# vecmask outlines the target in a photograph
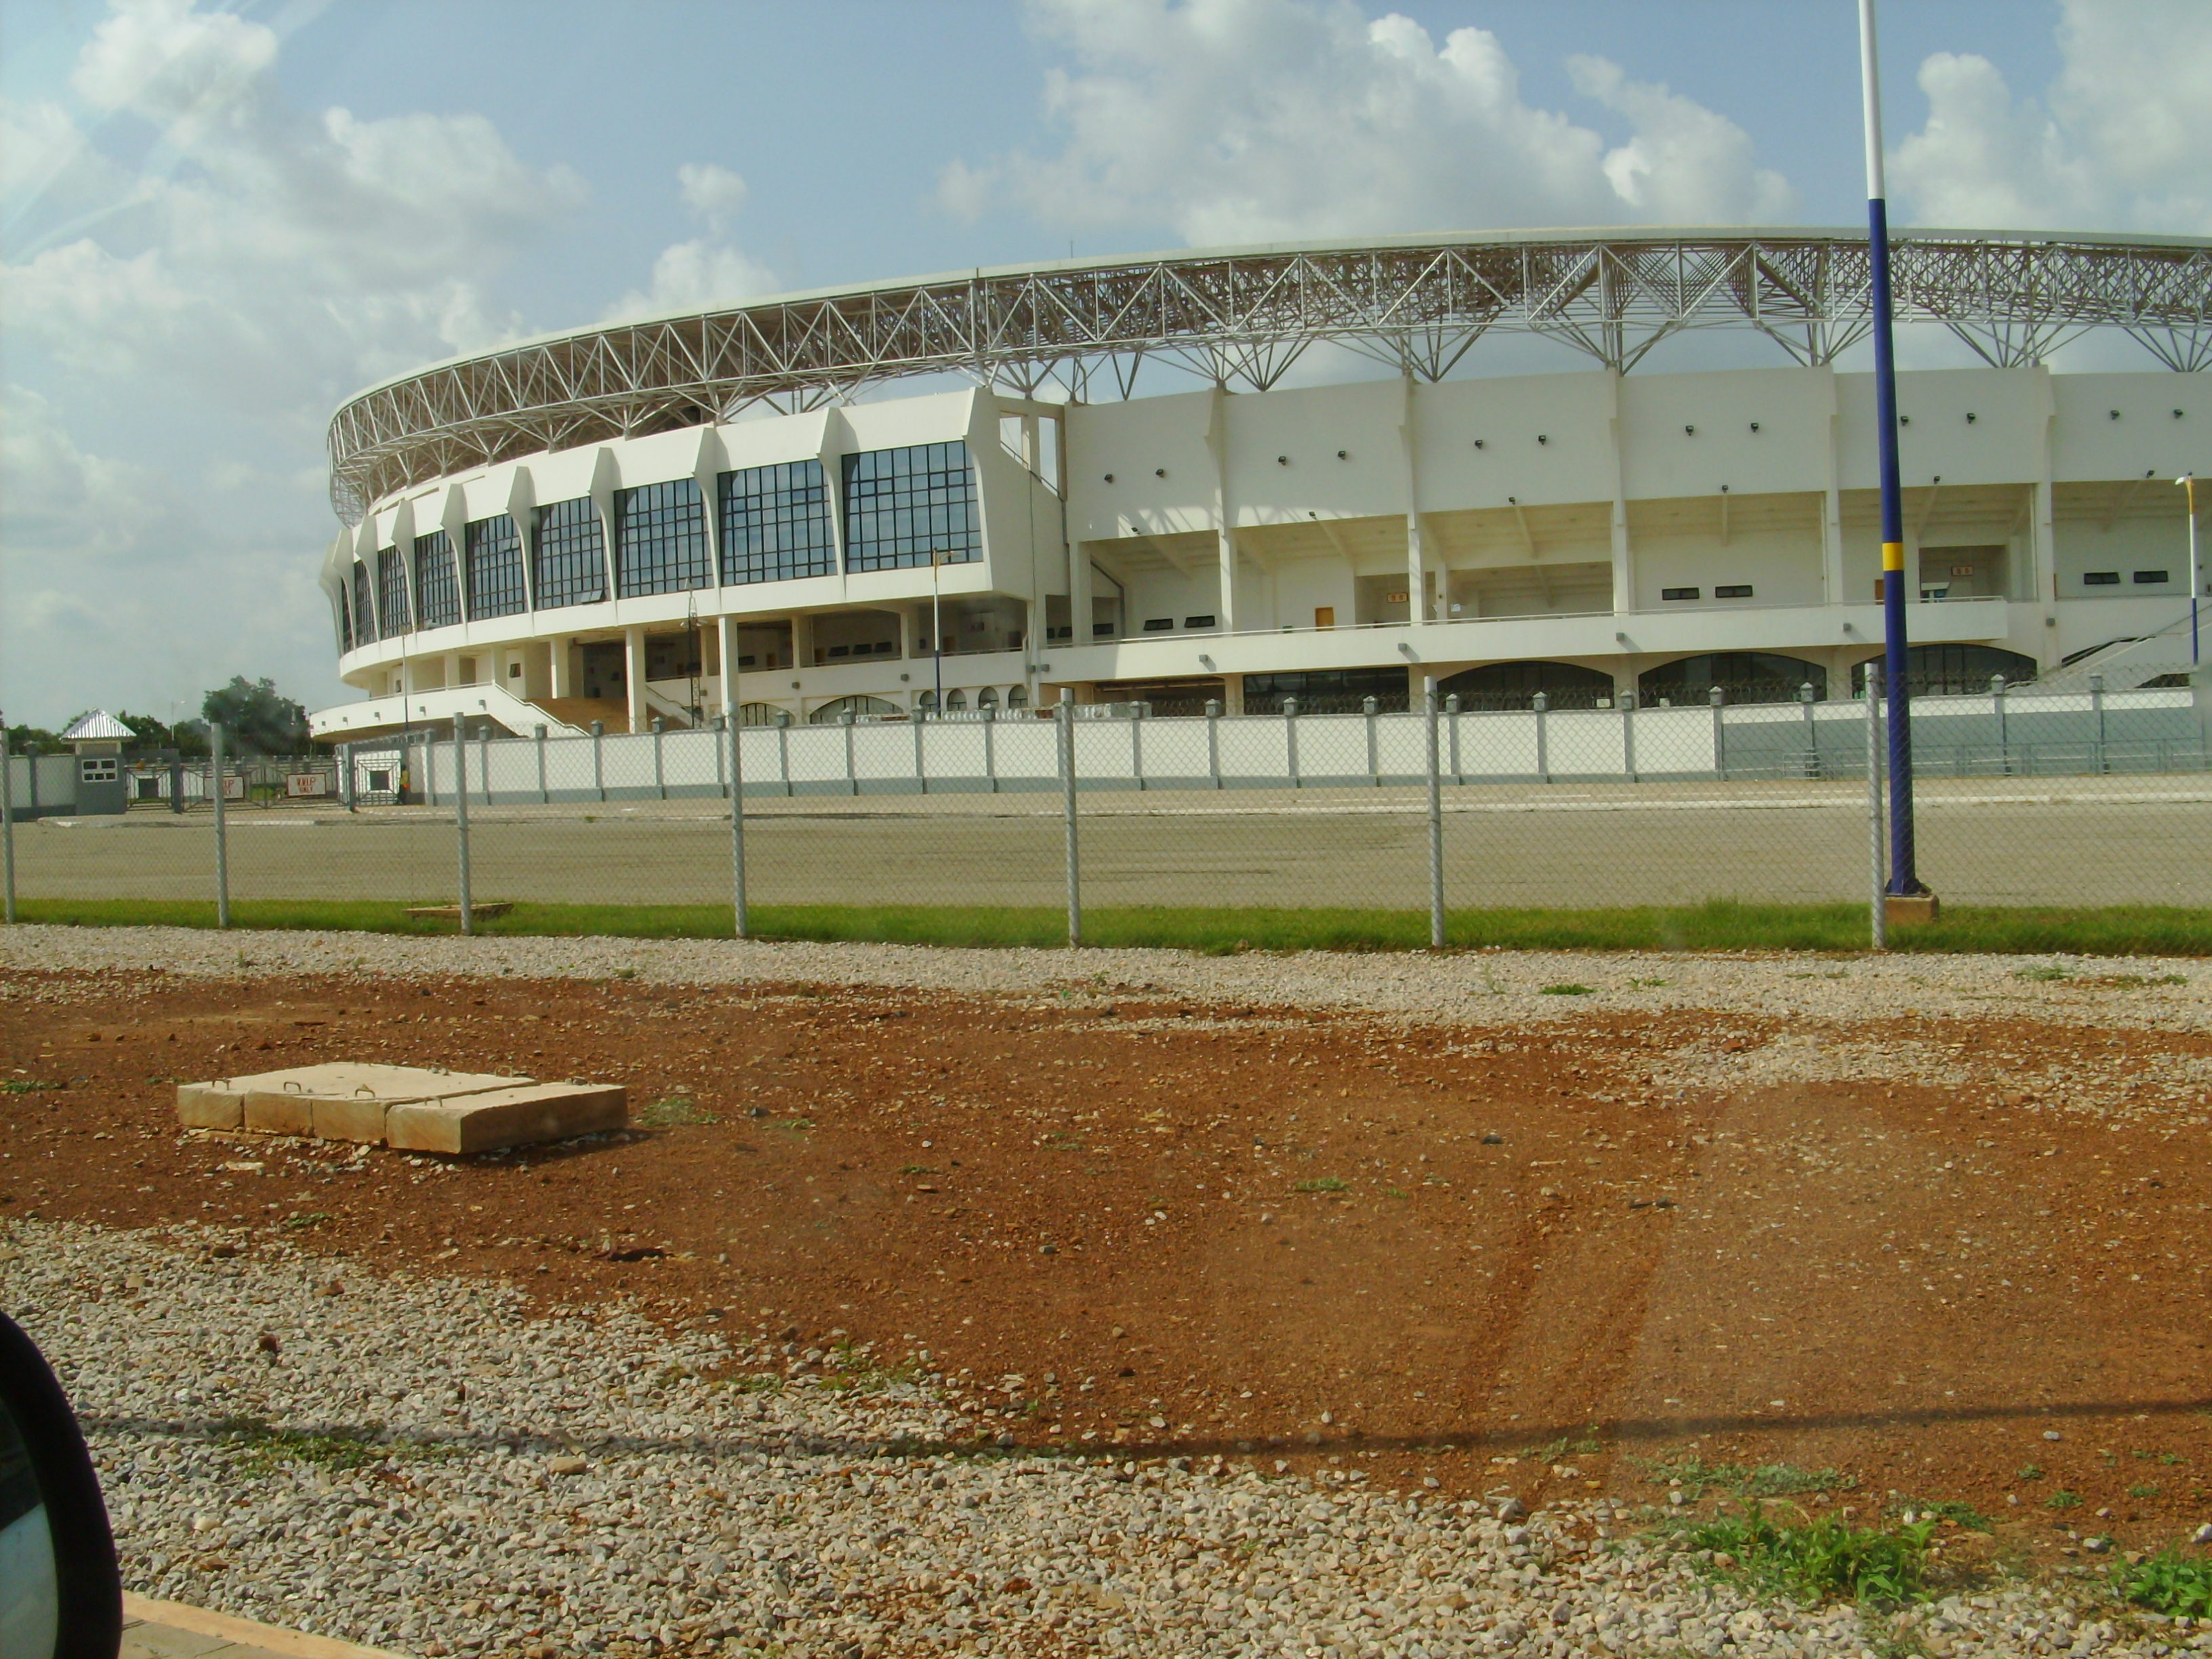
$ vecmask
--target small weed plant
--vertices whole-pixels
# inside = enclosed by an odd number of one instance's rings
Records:
[[[1757,1510],[1747,1516],[1719,1518],[1689,1528],[1685,1538],[1693,1550],[1711,1553],[1717,1570],[1738,1573],[1760,1589],[1809,1601],[1850,1601],[1875,1606],[1893,1606],[1922,1598],[1925,1593],[1929,1544],[1939,1522],[1932,1518],[1890,1528],[1856,1528],[1835,1516],[1780,1524]]]
[[[1300,1193],[1313,1194],[1335,1194],[1349,1190],[1349,1183],[1340,1176],[1328,1176],[1301,1182],[1295,1184],[1294,1190]]]
[[[2045,1502],[2045,1507],[2053,1510],[2069,1510],[2081,1506],[2082,1500],[2077,1493],[2064,1488],[2053,1492]]]
[[[679,1095],[657,1100],[644,1107],[638,1115],[637,1122],[641,1127],[658,1128],[711,1125],[719,1121],[718,1118],[690,1097]]]
[[[1560,983],[1541,987],[1540,994],[1551,996],[1583,996],[1595,994],[1595,988],[1577,983]]]
[[[380,1424],[325,1431],[304,1431],[277,1427],[258,1417],[232,1417],[216,1425],[216,1437],[241,1447],[251,1468],[263,1472],[285,1463],[304,1463],[339,1473],[365,1468],[392,1460],[434,1460],[453,1456],[457,1449],[443,1443],[384,1440]]]
[[[2114,1590],[2123,1600],[2168,1617],[2212,1618],[2212,1559],[2187,1557],[2171,1547],[2134,1565],[2117,1567],[2113,1573]]]

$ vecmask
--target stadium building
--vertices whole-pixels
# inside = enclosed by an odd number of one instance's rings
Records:
[[[512,732],[880,717],[1038,707],[1071,687],[1079,702],[1239,712],[1405,703],[1428,676],[1468,707],[1692,701],[1844,696],[1881,643],[1872,377],[1834,367],[1869,331],[1863,233],[1657,231],[1482,235],[1222,251],[997,270],[777,298],[555,335],[418,371],[362,392],[331,426],[333,501],[344,525],[323,560],[343,678],[363,698],[314,714],[317,736],[342,741],[461,716]],[[1963,690],[2105,669],[2120,690],[2169,666],[2191,601],[2183,472],[2212,475],[2212,241],[1916,231],[1894,249],[1899,319],[1948,328],[1983,366],[1899,376],[1913,675],[1921,686]],[[1765,337],[1772,366],[1658,373],[1646,356],[1680,332],[1716,328]],[[1518,334],[1571,346],[1589,366],[1548,374],[1471,374],[1491,341]],[[2052,374],[2049,354],[2092,330],[2142,347],[2140,372]]]

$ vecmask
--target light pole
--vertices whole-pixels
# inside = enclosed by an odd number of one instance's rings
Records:
[[[1928,895],[1916,872],[1909,696],[1906,681],[1906,578],[1902,520],[1889,256],[1874,0],[1859,0],[1866,163],[1868,177],[1872,322],[1879,445],[1890,802],[1891,866],[1887,893],[1894,897]]]
[[[2191,591],[2191,634],[2192,669],[2201,662],[2199,617],[2203,584],[2199,552],[2199,536],[2194,486],[2197,481],[2192,471],[2174,481],[2186,491],[2189,559],[2189,577]]]

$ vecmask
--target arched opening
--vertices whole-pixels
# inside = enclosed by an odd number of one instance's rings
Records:
[[[916,710],[927,713],[933,713],[939,708],[938,694],[933,690],[925,690],[918,694],[915,702]]]
[[[807,717],[810,724],[837,724],[848,713],[857,717],[894,714],[900,712],[895,704],[882,699],[866,696],[852,696],[834,700],[811,711]]]
[[[976,697],[976,707],[980,709],[995,709],[999,703],[999,695],[995,688],[985,687],[979,691]]]
[[[955,689],[945,695],[945,708],[947,712],[963,711],[968,708],[968,700],[964,690]]]
[[[1458,696],[1463,708],[1480,710],[1526,709],[1538,693],[1544,694],[1550,709],[1587,708],[1609,705],[1615,690],[1612,676],[1591,668],[1554,661],[1534,660],[1490,664],[1451,676],[1438,683],[1438,696]]]
[[[1011,709],[1024,708],[1030,707],[1030,697],[1026,686],[1018,685],[1010,688],[1006,695],[1006,707]]]
[[[744,726],[770,726],[779,723],[779,717],[782,712],[774,705],[763,702],[746,702],[739,705],[738,711],[739,724]]]
[[[2038,678],[2039,666],[2033,658],[2000,647],[1968,644],[1931,644],[1907,647],[1905,678],[1910,696],[1986,695],[1993,678],[2002,677],[2009,685],[2027,683]],[[1886,677],[1885,657],[1876,657],[1852,667],[1853,694],[1863,696],[1869,672]]]
[[[1706,704],[1715,686],[1722,690],[1724,701],[1731,704],[1790,702],[1799,700],[1802,685],[1811,683],[1816,700],[1826,700],[1828,672],[1821,665],[1794,657],[1754,651],[1698,654],[1653,668],[1638,677],[1639,701],[1648,706],[1662,702],[1676,704]]]

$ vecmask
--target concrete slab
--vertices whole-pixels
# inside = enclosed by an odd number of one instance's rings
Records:
[[[125,1627],[118,1659],[404,1659],[404,1656],[181,1604],[155,1600],[125,1591],[124,1597]]]
[[[394,1103],[386,1115],[386,1139],[393,1149],[462,1155],[564,1139],[627,1126],[626,1090],[619,1085],[550,1084],[499,1090],[434,1103]]]
[[[317,1134],[313,1115],[317,1103],[363,1103],[362,1111],[331,1113],[332,1125],[345,1123],[352,1132],[333,1137],[352,1139],[369,1138],[360,1132],[372,1120],[380,1139],[381,1114],[367,1108],[397,1099],[437,1099],[527,1084],[528,1078],[447,1073],[423,1067],[333,1062],[246,1076],[179,1085],[179,1118],[185,1127],[298,1135]]]

